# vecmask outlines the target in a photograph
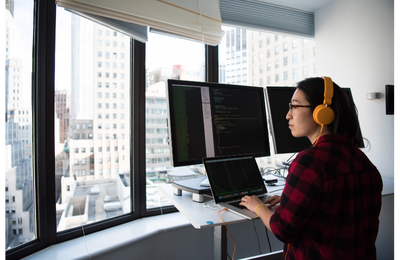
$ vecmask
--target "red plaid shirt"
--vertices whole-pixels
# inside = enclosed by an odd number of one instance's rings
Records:
[[[270,220],[271,229],[278,239],[285,243],[284,248],[284,256],[288,259],[376,259],[375,241],[377,236],[379,224],[379,217],[381,205],[382,179],[380,173],[363,152],[353,145],[349,138],[333,135],[321,136],[316,146],[300,152],[290,166],[286,184],[281,197],[281,204],[275,208],[275,213]]]

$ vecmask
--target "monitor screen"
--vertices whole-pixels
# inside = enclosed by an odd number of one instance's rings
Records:
[[[266,116],[264,88],[258,87],[177,80],[167,80],[168,128],[171,162],[173,166],[181,166],[197,164],[201,164],[203,158],[252,153],[256,157],[269,156],[270,152]]]
[[[288,121],[286,118],[289,109],[288,105],[296,89],[295,87],[273,87],[268,86],[266,89],[267,103],[269,104],[268,109],[269,120],[269,124],[271,131],[272,139],[274,146],[274,150],[276,154],[292,153],[296,153],[310,147],[311,143],[307,137],[303,137],[297,138],[292,136],[291,132],[288,126]],[[350,88],[342,88],[348,95],[352,103],[353,100]],[[363,143],[360,147],[364,147]]]

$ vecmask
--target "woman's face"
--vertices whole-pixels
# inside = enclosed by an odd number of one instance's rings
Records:
[[[309,107],[300,107],[294,108],[294,107],[290,110],[289,110],[286,116],[286,119],[289,120],[289,126],[291,133],[294,137],[304,137],[304,136],[308,137],[312,144],[316,140],[319,134],[320,129],[320,125],[319,125],[314,121],[312,112]],[[293,95],[291,101],[292,105],[311,105],[306,101],[305,94],[301,90],[297,89]]]

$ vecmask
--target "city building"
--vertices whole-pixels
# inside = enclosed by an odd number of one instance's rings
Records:
[[[66,89],[61,91],[56,91],[55,94],[55,111],[57,118],[59,121],[59,129],[58,127],[59,134],[59,139],[54,141],[64,144],[63,143],[68,140],[68,132],[70,116],[70,107],[71,103],[70,96]]]
[[[294,86],[299,81],[307,77],[315,76],[316,71],[315,62],[315,41],[307,38],[301,38],[264,32],[254,31],[249,31],[248,40],[250,48],[248,52],[251,63],[248,65],[249,71],[249,80],[252,85],[264,87],[267,86]]]
[[[14,2],[7,0],[5,14],[5,109],[6,113],[5,122],[5,145],[4,149],[5,153],[5,203],[6,237],[5,244],[6,248],[11,248],[26,242],[30,241],[35,238],[35,214],[32,163],[32,116],[29,99],[31,86],[30,81],[30,74],[24,66],[24,61],[21,55],[22,48],[20,35],[16,27],[14,19]]]

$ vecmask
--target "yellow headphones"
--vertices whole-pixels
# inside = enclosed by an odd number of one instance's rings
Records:
[[[313,114],[313,118],[316,123],[320,125],[327,125],[331,123],[334,119],[334,111],[328,106],[332,104],[333,93],[334,91],[332,79],[329,77],[322,77],[324,80],[325,89],[324,92],[324,98],[323,104],[319,105],[314,109]]]

